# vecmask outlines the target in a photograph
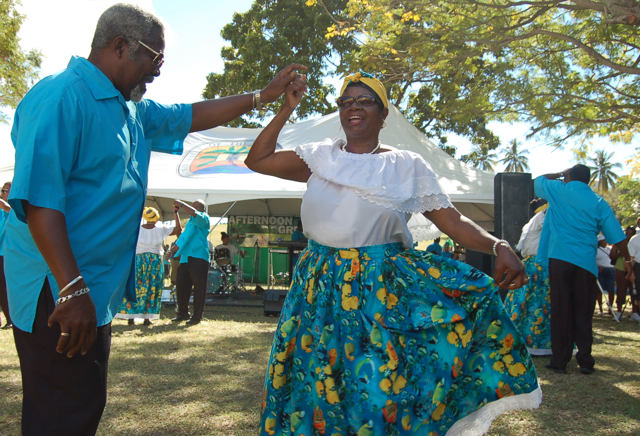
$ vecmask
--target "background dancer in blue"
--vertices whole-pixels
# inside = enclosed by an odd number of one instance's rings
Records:
[[[597,237],[600,232],[619,249],[624,257],[628,271],[632,267],[625,237],[620,225],[609,205],[589,188],[590,172],[588,167],[579,164],[560,173],[549,174],[536,178],[534,184],[536,195],[547,200],[549,204],[538,249],[538,262],[549,267],[551,302],[551,313],[552,357],[546,367],[557,373],[565,373],[575,344],[578,350],[576,358],[582,374],[590,374],[594,372],[592,320],[596,300],[598,268],[596,262]]]

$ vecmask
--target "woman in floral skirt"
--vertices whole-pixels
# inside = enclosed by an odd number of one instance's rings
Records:
[[[300,256],[274,339],[265,384],[259,434],[277,436],[478,435],[487,431],[493,418],[507,410],[538,407],[541,398],[536,372],[522,339],[504,311],[494,280],[464,263],[411,249],[413,240],[406,224],[412,213],[423,213],[443,232],[470,249],[497,254],[495,277],[506,275],[500,286],[516,288],[527,282],[523,266],[507,243],[496,239],[458,213],[440,187],[431,167],[417,154],[383,145],[377,139],[389,109],[383,84],[364,72],[346,77],[337,103],[346,141],[338,139],[297,146],[294,150],[275,151],[278,134],[300,101],[306,89],[306,77],[299,74],[287,89],[284,105],[254,143],[245,164],[256,172],[308,183],[300,213],[310,245]]]
[[[525,340],[529,353],[536,356],[551,355],[551,329],[550,320],[551,312],[549,278],[548,268],[542,264],[538,263],[536,259],[540,237],[548,204],[545,199],[534,199],[530,205],[530,210],[536,214],[523,228],[521,237],[516,247],[521,253],[524,259],[525,270],[529,278],[529,283],[521,288],[510,290],[505,300],[505,309],[516,327]]]
[[[128,320],[129,325],[134,325],[134,318],[144,318],[144,325],[150,325],[152,319],[158,319],[161,308],[161,300],[164,280],[163,243],[168,236],[181,234],[182,229],[178,214],[178,208],[174,207],[175,226],[169,226],[159,222],[160,215],[156,209],[151,207],[145,207],[143,214],[146,223],[141,225],[136,248],[136,302],[129,301],[124,298],[115,317]]]

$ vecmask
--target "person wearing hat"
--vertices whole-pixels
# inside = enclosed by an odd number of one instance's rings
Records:
[[[598,249],[596,255],[596,261],[598,268],[598,281],[603,291],[607,291],[607,296],[610,300],[611,304],[613,303],[613,297],[615,290],[615,268],[612,266],[610,257],[611,247],[608,246],[605,236],[603,234],[599,234],[597,238],[598,244]],[[599,316],[603,315],[602,304],[602,292],[597,292],[597,302],[599,310],[598,314]]]
[[[125,296],[114,318],[128,319],[128,324],[133,326],[135,318],[144,318],[144,325],[150,325],[152,319],[158,319],[161,308],[161,299],[163,290],[164,268],[163,256],[164,252],[164,240],[168,237],[173,235],[178,236],[182,233],[182,229],[178,214],[178,209],[174,207],[174,214],[175,226],[164,224],[159,221],[161,215],[154,207],[144,207],[143,218],[146,222],[140,226],[136,250],[136,301],[130,301]]]
[[[253,171],[308,184],[300,211],[309,245],[298,261],[275,334],[265,380],[260,434],[315,434],[320,427],[327,434],[407,434],[420,428],[416,434],[458,434],[462,429],[475,428],[478,435],[488,430],[492,418],[508,410],[537,407],[542,399],[536,372],[523,340],[507,316],[498,293],[498,287],[521,287],[527,280],[523,265],[506,241],[500,241],[460,214],[453,206],[429,164],[418,154],[382,144],[379,138],[390,110],[385,85],[369,74],[361,72],[346,77],[337,100],[339,119],[346,139],[336,138],[276,151],[277,137],[306,92],[306,76],[299,76],[287,87],[283,106],[254,142],[245,163]],[[413,239],[406,224],[413,213],[422,213],[444,233],[467,248],[496,255],[495,280],[464,263],[412,249]]]

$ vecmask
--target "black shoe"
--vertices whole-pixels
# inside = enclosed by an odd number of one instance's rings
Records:
[[[567,373],[566,369],[564,369],[558,368],[554,366],[549,362],[544,366],[548,369],[550,369],[553,371],[557,374],[565,374]]]
[[[199,324],[201,320],[199,319],[190,318],[186,323],[186,325],[195,325]]]
[[[134,325],[135,325],[134,319],[128,319],[128,324],[129,326]]]
[[[152,325],[152,324],[151,320],[147,319],[145,319],[143,323],[146,326]]]
[[[596,371],[594,370],[596,369],[592,368],[581,367],[580,370],[581,373],[587,375],[593,374]]]
[[[175,323],[176,322],[188,321],[189,319],[188,317],[184,317],[179,315],[177,317],[172,319],[171,321]]]
[[[1,328],[4,329],[10,329],[14,326],[13,325],[12,323],[7,323],[6,325]]]

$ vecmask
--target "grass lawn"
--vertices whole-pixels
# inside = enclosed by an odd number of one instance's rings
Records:
[[[174,325],[168,320],[173,314],[172,309],[163,309],[163,318],[149,327],[140,325],[129,326],[122,319],[113,322],[113,337],[109,373],[109,399],[99,430],[98,435],[214,435],[235,436],[256,435],[263,379],[270,346],[277,320],[263,316],[262,308],[208,307],[204,311],[207,320],[196,326]],[[547,357],[534,357],[544,395],[542,406],[537,410],[516,412],[501,416],[494,423],[488,435],[530,436],[535,435],[617,435],[640,435],[640,327],[626,318],[619,325],[610,318],[594,317],[596,372],[588,377],[579,373],[574,359],[569,365],[567,375],[558,375],[544,368]],[[21,384],[18,361],[11,331],[0,329],[0,435],[20,435]]]

